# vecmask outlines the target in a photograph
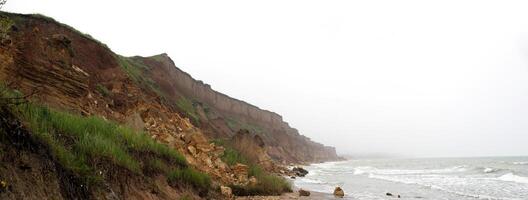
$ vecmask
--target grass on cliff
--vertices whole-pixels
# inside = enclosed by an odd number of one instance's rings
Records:
[[[113,163],[136,173],[140,173],[142,168],[142,161],[134,156],[131,152],[147,152],[155,154],[159,158],[153,159],[143,165],[154,168],[162,172],[167,172],[168,181],[172,183],[181,183],[188,184],[200,189],[207,190],[210,186],[211,181],[208,175],[202,173],[189,168],[184,157],[173,149],[154,141],[143,133],[138,133],[129,128],[117,125],[97,117],[82,117],[51,110],[45,107],[30,105],[26,105],[17,109],[28,123],[37,138],[42,141],[50,147],[52,153],[56,158],[64,167],[92,180],[97,180],[98,177],[89,176],[94,173],[88,160],[107,159]],[[67,137],[71,137],[73,144],[70,148],[56,136],[63,133]]]
[[[183,168],[187,168],[188,166],[186,159],[174,149],[153,140],[146,134],[101,118],[93,116],[89,117],[85,117],[51,109],[45,106],[38,105],[28,102],[17,104],[13,104],[9,107],[31,131],[34,138],[48,146],[53,157],[65,168],[74,172],[89,181],[95,180],[101,177],[95,176],[94,162],[109,162],[127,169],[135,173],[141,173],[143,168],[148,165],[145,158],[143,158],[139,155],[152,155],[158,162],[158,167],[162,165]],[[0,89],[2,91],[0,98],[16,98],[22,96],[19,92],[13,91],[8,92],[4,89]],[[0,84],[0,88],[4,88]]]
[[[238,196],[244,196],[267,195],[279,195],[283,193],[292,191],[290,183],[288,182],[282,177],[278,175],[271,174],[262,169],[259,165],[253,162],[237,150],[231,147],[229,144],[222,140],[214,140],[213,142],[217,145],[223,146],[225,149],[223,156],[220,158],[228,165],[232,166],[238,163],[244,164],[248,166],[248,177],[254,176],[257,180],[257,184],[252,186],[249,185],[245,186],[235,185],[231,185],[234,194]]]
[[[193,186],[198,189],[206,189],[210,188],[211,184],[211,180],[209,176],[190,168],[185,168],[183,169],[175,169],[168,173],[168,177],[169,183],[174,183],[181,182],[189,184]]]
[[[49,145],[53,153],[61,164],[65,167],[81,174],[86,174],[89,170],[89,160],[106,159],[115,164],[137,173],[141,171],[141,161],[133,156],[133,152],[138,152],[151,153],[166,160],[171,164],[175,164],[181,166],[186,167],[187,163],[184,157],[173,149],[154,141],[144,133],[134,131],[133,129],[110,122],[98,117],[84,117],[58,111],[52,110],[46,107],[30,104],[16,106],[16,110],[22,117],[37,138]]]

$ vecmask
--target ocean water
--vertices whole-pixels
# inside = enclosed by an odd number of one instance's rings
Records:
[[[389,192],[395,195],[400,195],[402,199],[468,200],[480,199],[501,200],[528,200],[528,157],[490,157],[486,158],[431,158],[409,159],[365,159],[315,164],[304,167],[310,172],[305,178],[298,178],[293,181],[296,187],[323,193],[332,193],[336,186],[342,187],[346,194],[345,199],[369,200],[386,199],[396,199],[385,195]]]

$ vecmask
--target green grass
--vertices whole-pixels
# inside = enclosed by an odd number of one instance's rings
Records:
[[[176,169],[171,171],[168,175],[168,179],[169,183],[173,183],[182,182],[188,184],[189,184],[199,189],[205,189],[210,188],[211,184],[211,180],[209,176],[206,174],[202,173],[190,168],[185,168],[183,169]]]
[[[10,109],[24,124],[31,132],[35,139],[46,146],[55,160],[62,166],[84,180],[88,184],[96,184],[105,179],[96,172],[95,168],[101,164],[117,165],[137,174],[142,174],[144,170],[153,170],[167,175],[168,181],[174,184],[187,184],[206,192],[210,189],[211,181],[209,176],[190,168],[185,158],[175,150],[155,141],[143,132],[137,132],[132,129],[98,117],[85,117],[55,110],[31,103],[25,103],[18,105],[10,105]],[[21,92],[3,90],[0,84],[0,101],[4,96],[13,97],[22,96]],[[1,102],[4,106],[8,104]]]
[[[167,146],[156,142],[142,132],[137,132],[130,128],[115,124],[98,117],[84,117],[62,112],[55,111],[46,107],[28,104],[19,106],[18,105],[17,110],[28,124],[31,129],[44,141],[45,141],[53,147],[58,147],[56,153],[59,155],[65,155],[64,158],[72,157],[66,153],[62,154],[59,142],[55,136],[59,134],[63,134],[73,139],[73,146],[72,151],[81,162],[86,158],[96,159],[100,157],[108,159],[114,163],[135,172],[140,171],[140,163],[130,154],[133,152],[149,152],[169,160],[173,163],[183,166],[187,165],[185,158],[180,154]],[[70,162],[64,162],[65,166],[70,166]],[[58,159],[67,161],[72,159]]]
[[[144,153],[151,154],[158,158],[156,165],[175,166],[184,168],[188,166],[184,157],[175,150],[155,141],[142,132],[137,132],[130,128],[122,126],[98,117],[84,117],[71,114],[50,109],[46,107],[29,103],[12,107],[14,112],[18,114],[32,132],[35,138],[48,146],[55,159],[65,168],[74,172],[89,182],[101,178],[94,175],[94,162],[108,162],[123,167],[135,173],[140,173],[144,165],[142,158],[133,155]]]
[[[148,162],[148,167],[153,170],[156,171],[166,173],[168,173],[170,168],[166,163],[159,159],[153,159]]]

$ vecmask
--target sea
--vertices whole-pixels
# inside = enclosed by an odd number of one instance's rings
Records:
[[[441,200],[473,200],[478,199],[501,200],[528,200],[528,157],[481,157],[479,158],[421,158],[405,159],[401,158],[395,159],[354,159],[345,161],[314,164],[303,167],[310,172],[304,177],[293,180],[295,187],[316,192],[331,194],[337,185],[344,189],[345,199],[364,200],[378,200],[397,199],[398,194],[403,199],[417,199],[424,200],[428,199]],[[332,195],[324,195],[330,199]],[[388,197],[387,192],[393,195]]]

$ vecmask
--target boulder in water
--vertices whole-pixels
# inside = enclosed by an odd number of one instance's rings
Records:
[[[292,170],[295,175],[301,177],[303,177],[308,174],[308,171],[300,167],[294,167]]]
[[[335,196],[341,198],[345,197],[344,196],[344,192],[340,187],[336,187],[333,193],[334,195]]]

